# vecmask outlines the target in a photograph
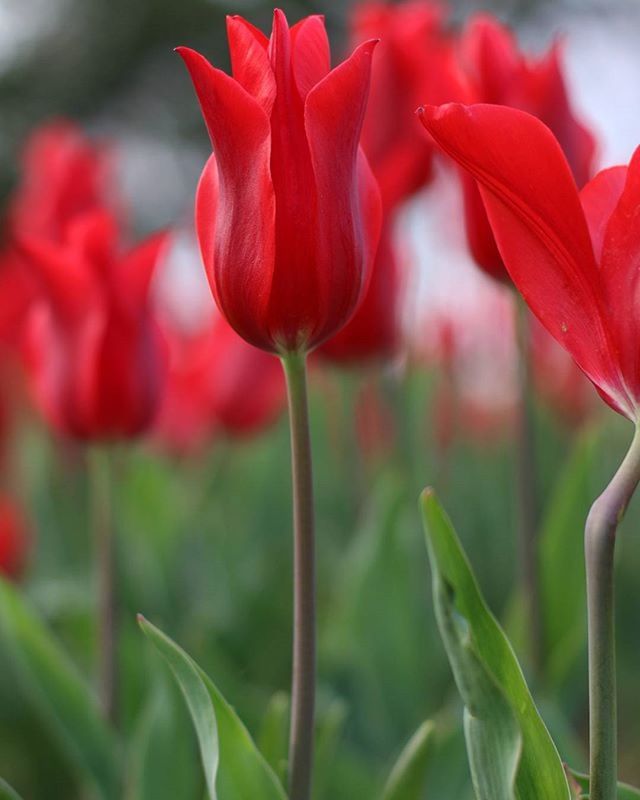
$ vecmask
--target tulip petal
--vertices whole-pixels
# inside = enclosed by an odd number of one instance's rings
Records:
[[[638,313],[640,294],[640,150],[639,147],[630,161],[623,191],[606,227],[602,251],[601,271],[605,289],[605,295],[610,309],[621,361],[622,372],[626,379],[632,396],[640,401],[640,319]]]
[[[580,199],[589,228],[595,255],[597,262],[600,264],[606,227],[623,191],[627,175],[627,166],[619,166],[600,171],[580,192]]]
[[[266,347],[261,321],[265,316],[273,276],[275,252],[274,224],[275,202],[270,172],[270,128],[269,119],[260,105],[235,81],[224,73],[212,67],[203,56],[187,48],[180,48],[179,52],[189,69],[216,154],[219,176],[220,201],[226,213],[216,221],[215,256],[215,281],[220,308],[234,328],[246,339],[257,346]],[[204,224],[200,217],[199,228]]]
[[[267,50],[268,40],[264,34],[244,19],[238,16],[227,16],[227,29],[233,76],[244,88],[251,95],[256,99],[267,115],[271,113],[276,94],[276,85]]]
[[[333,70],[308,93],[305,106],[305,124],[317,190],[317,221],[316,262],[319,277],[317,303],[324,313],[318,314],[329,334],[336,331],[336,320],[347,319],[354,310],[363,290],[362,272],[366,257],[364,238],[365,232],[358,208],[358,146],[369,88],[372,56],[376,41],[369,41],[357,48],[350,58]],[[324,333],[318,330],[315,334],[318,344]]]
[[[212,291],[217,302],[214,274],[214,263],[215,235],[219,190],[219,181],[217,164],[215,154],[211,154],[205,166],[198,183],[195,202],[195,215],[196,229],[202,258]]]
[[[292,62],[296,84],[301,97],[305,98],[309,91],[325,77],[330,72],[330,49],[323,16],[319,15],[312,15],[302,20],[291,28],[292,48]]]
[[[424,125],[444,151],[467,169],[478,181],[500,253],[514,282],[535,314],[556,340],[569,351],[588,377],[609,395],[616,397],[616,405],[631,417],[631,404],[620,379],[615,349],[610,338],[610,320],[604,305],[603,290],[577,188],[562,150],[548,128],[529,114],[505,107],[485,105],[465,106],[450,104],[442,107],[423,109],[421,116]]]

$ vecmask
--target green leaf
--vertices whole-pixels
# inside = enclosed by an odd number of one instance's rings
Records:
[[[586,585],[584,559],[584,525],[593,494],[590,484],[590,479],[597,437],[592,429],[579,438],[561,474],[543,519],[540,536],[540,571],[545,633],[545,651],[549,654],[545,672],[551,686],[556,688],[567,677],[586,645]]]
[[[176,686],[168,684],[169,676],[164,672],[155,681],[142,714],[128,754],[130,776],[127,782],[127,800],[173,800],[178,797],[182,800],[201,800],[203,793],[203,779],[192,725]]]
[[[96,707],[95,698],[52,636],[9,584],[0,579],[0,630],[15,661],[16,674],[26,693],[46,722],[53,730],[76,765],[95,786],[99,796],[107,800],[120,800],[121,796],[117,747],[116,741],[111,731],[103,722]]]
[[[589,776],[579,773],[567,768],[567,772],[576,783],[578,791],[577,800],[588,800],[589,796]],[[638,800],[640,797],[640,790],[634,788],[626,784],[619,783],[617,790],[617,800]]]
[[[275,774],[257,748],[246,729],[234,711],[208,677],[188,655],[161,631],[140,616],[139,625],[169,665],[181,689],[192,717],[198,738],[210,800],[286,800],[286,796]]]
[[[20,796],[4,780],[0,777],[0,800],[21,800]]]
[[[433,743],[435,727],[432,721],[426,721],[416,731],[402,751],[391,772],[382,794],[382,800],[423,800],[427,771],[433,755]]]
[[[258,747],[267,762],[282,782],[285,778],[287,765],[288,748],[289,712],[290,706],[288,694],[278,691],[271,699],[266,710],[258,737]]]
[[[423,517],[433,576],[435,606],[441,632],[459,690],[465,704],[465,728],[474,784],[480,800],[497,800],[501,797],[523,800],[569,800],[570,791],[558,752],[536,708],[512,648],[495,618],[487,608],[470,566],[449,519],[431,490],[426,490],[421,499]],[[500,787],[493,785],[491,793],[479,794],[485,780],[501,781]]]

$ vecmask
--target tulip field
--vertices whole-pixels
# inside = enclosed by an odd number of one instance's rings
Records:
[[[630,1],[487,4],[409,0],[267,7],[263,3],[76,0],[26,1],[24,9],[0,5],[0,105],[5,113],[0,159],[0,751],[0,800],[634,800],[640,787],[640,504],[633,498],[640,480],[640,226],[639,9]]]

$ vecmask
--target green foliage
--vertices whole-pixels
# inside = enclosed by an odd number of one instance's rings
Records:
[[[4,642],[14,657],[16,679],[20,681],[26,695],[34,704],[46,723],[51,726],[78,768],[94,786],[102,800],[121,800],[117,745],[113,735],[100,718],[94,698],[56,641],[10,585],[0,579],[0,631]]]
[[[382,800],[421,800],[424,795],[427,771],[433,759],[434,751],[433,743],[435,728],[433,722],[427,721],[422,724],[411,738],[401,753],[392,770],[383,792]]]
[[[0,777],[0,800],[21,800],[18,794]]]
[[[285,800],[285,793],[273,771],[259,751],[237,715],[208,677],[187,654],[158,629],[143,618],[139,618],[140,626],[170,667],[187,703],[197,733],[210,800],[244,800],[249,797],[258,800]]]
[[[574,787],[576,800],[589,800],[589,776],[578,773],[572,770],[567,770]],[[637,800],[640,796],[640,790],[619,782],[617,792],[617,800]]]
[[[431,490],[422,495],[422,510],[433,576],[436,611],[441,632],[459,690],[465,705],[465,730],[474,786],[479,800],[540,800],[568,800],[570,793],[560,757],[537,711],[514,653],[504,633],[486,605],[451,523]]]

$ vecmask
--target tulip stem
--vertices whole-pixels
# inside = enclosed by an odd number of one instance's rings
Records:
[[[293,657],[289,754],[289,800],[310,800],[311,782],[313,760],[316,655],[314,506],[313,493],[311,449],[307,392],[306,357],[300,354],[287,354],[282,360],[287,386],[291,440],[293,500],[294,554],[294,594]]]
[[[631,446],[620,467],[605,490],[594,502],[588,515],[585,530],[585,547],[589,628],[589,694],[590,716],[590,800],[615,800],[617,793],[617,723],[615,625],[614,556],[617,528],[640,479],[640,426],[637,426]]]
[[[115,587],[115,542],[111,515],[110,454],[103,448],[94,448],[89,451],[89,469],[91,516],[97,584],[97,656],[98,682],[100,703],[104,718],[115,724],[117,715],[117,603]]]
[[[525,596],[529,634],[529,653],[534,676],[539,677],[543,667],[544,651],[544,630],[540,582],[537,528],[537,498],[533,390],[531,370],[531,334],[528,308],[519,295],[516,299],[516,319],[519,362],[519,396],[517,414],[516,470],[520,569]]]

